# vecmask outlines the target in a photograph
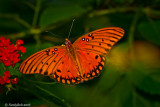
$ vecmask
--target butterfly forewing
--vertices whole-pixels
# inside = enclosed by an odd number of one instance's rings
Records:
[[[29,57],[24,61],[21,64],[19,68],[20,72],[24,73],[25,74],[32,74],[37,73],[42,74],[49,75],[55,72],[55,70],[58,64],[63,58],[66,53],[66,48],[62,46],[56,46],[54,47],[50,47],[52,48],[45,49],[34,54]]]
[[[75,41],[73,45],[79,50],[85,50],[96,53],[97,52],[103,55],[106,55],[111,48],[118,40],[122,38],[124,34],[124,30],[118,27],[107,27],[109,28],[104,28],[91,32],[87,34],[86,34]]]

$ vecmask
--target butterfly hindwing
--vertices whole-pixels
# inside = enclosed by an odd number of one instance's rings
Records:
[[[87,81],[89,79],[91,79],[98,76],[100,74],[104,67],[106,58],[105,57],[105,56],[100,55],[93,53],[92,53],[85,51],[79,51],[78,54],[79,61],[81,65],[82,69],[83,72],[82,72],[84,80]]]
[[[69,54],[66,54],[65,56],[61,61],[55,71],[51,77],[52,78],[53,78],[57,81],[61,83],[73,84],[77,84],[83,81],[83,80],[80,75],[78,66],[75,61],[76,60],[73,60]]]

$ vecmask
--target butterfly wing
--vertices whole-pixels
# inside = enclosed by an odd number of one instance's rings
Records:
[[[105,64],[105,56],[109,51],[114,44],[120,39],[122,38],[124,34],[124,30],[118,27],[107,27],[109,28],[104,28],[91,32],[87,34],[86,34],[75,41],[73,45],[77,50],[76,51],[78,59],[79,59],[80,65],[82,69],[82,73],[84,77],[85,80],[87,80],[99,75],[99,74],[102,70]]]
[[[84,81],[83,80],[81,77],[78,66],[75,60],[73,59],[72,58],[69,54],[66,54],[64,58],[63,58],[61,62],[58,66],[54,74],[53,73],[53,78],[55,78],[58,82],[62,83],[73,84],[77,84]]]
[[[75,53],[79,61],[80,66],[78,65],[76,60],[68,52],[66,46],[57,46],[42,50],[32,55],[23,62],[22,63],[19,68],[20,72],[24,73],[25,74],[32,74],[36,73],[46,75],[51,77],[58,81],[58,82],[71,84],[72,83],[79,83],[92,78],[99,75],[103,68],[105,63],[105,59],[104,55],[106,55],[113,45],[122,37],[124,33],[123,29],[115,27],[111,27],[113,28],[106,28],[97,30],[87,34],[81,37],[74,42],[73,46],[75,50]]]
[[[48,76],[49,76],[57,81],[63,83],[69,83],[67,84],[76,83],[82,82],[81,81],[79,74],[78,67],[77,67],[75,62],[74,61],[70,56],[67,51],[65,46],[56,46],[54,47],[50,47],[52,48],[45,49],[34,54],[29,57],[24,61],[21,64],[19,68],[19,70],[21,73],[28,74],[42,74]]]
[[[66,52],[66,48],[63,46],[57,46],[49,48],[48,48],[38,52],[34,54],[29,57],[24,61],[21,64],[19,68],[19,71],[25,74],[32,74],[37,73],[41,74],[48,75],[52,74],[54,71],[54,70],[63,57],[65,56]]]

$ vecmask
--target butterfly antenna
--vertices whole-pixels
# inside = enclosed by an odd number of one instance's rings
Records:
[[[68,37],[68,40],[73,26],[73,24],[75,20],[76,19],[73,19],[70,29]]]
[[[51,33],[49,34],[56,36],[57,37],[59,36],[49,31],[44,31],[49,33]]]

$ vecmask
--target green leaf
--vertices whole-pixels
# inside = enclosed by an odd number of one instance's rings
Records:
[[[159,32],[160,26],[160,21],[156,21],[152,22],[151,23],[149,22],[143,22],[138,25],[138,29],[139,31],[145,39],[160,46],[160,41],[159,43],[160,39],[160,30]]]
[[[16,76],[20,77],[22,74],[23,73],[20,73],[18,69],[20,64],[21,63],[17,63],[17,65],[16,63],[14,67],[11,66],[7,67],[7,70],[10,71],[10,74]]]
[[[89,18],[86,22],[86,26],[90,26],[89,27],[94,30],[97,29],[105,27],[109,26],[107,27],[114,26],[110,21],[109,18],[105,16],[100,16],[102,17],[97,17]],[[96,25],[96,26],[95,27],[95,25]]]
[[[5,71],[5,69],[4,71],[5,67],[4,64],[0,62],[0,69],[1,67],[0,72],[0,76],[3,76]]]
[[[40,26],[43,28],[48,26],[49,25],[62,21],[67,19],[76,17],[87,11],[87,9],[84,9],[79,6],[75,5],[68,5],[64,6],[65,5],[61,6],[55,6],[51,8],[46,9],[42,14],[40,20]]]
[[[149,68],[139,67],[140,68],[136,68],[132,71],[134,72],[127,73],[129,74],[128,77],[136,86],[137,87],[142,90],[151,94],[159,94],[160,96],[160,90],[159,92],[160,88],[160,78],[159,80],[158,75],[160,75],[160,69],[156,68],[158,69],[154,68],[153,70],[153,68]]]
[[[106,67],[106,68],[103,72],[100,78],[100,80],[98,84],[98,86],[100,89],[100,91],[104,91],[112,89],[112,86],[113,88],[116,84],[117,86],[118,81],[121,79],[122,75],[122,73],[120,72],[118,72],[118,70],[111,68],[113,67],[107,66]]]
[[[160,95],[160,82],[155,80],[154,78],[155,77],[151,75],[153,74],[146,76],[142,81],[139,85],[138,83],[138,88],[139,88],[145,91],[145,92],[149,92],[151,94],[156,94]]]
[[[3,63],[0,63],[0,68],[1,68],[1,71],[0,71],[0,76],[3,76],[5,71],[10,71],[10,73],[12,75],[20,77],[22,74],[19,72],[18,67],[19,67],[20,63],[15,64],[15,66],[13,67],[12,66],[6,66]],[[4,68],[6,68],[4,69]],[[5,69],[7,69],[5,70]]]

